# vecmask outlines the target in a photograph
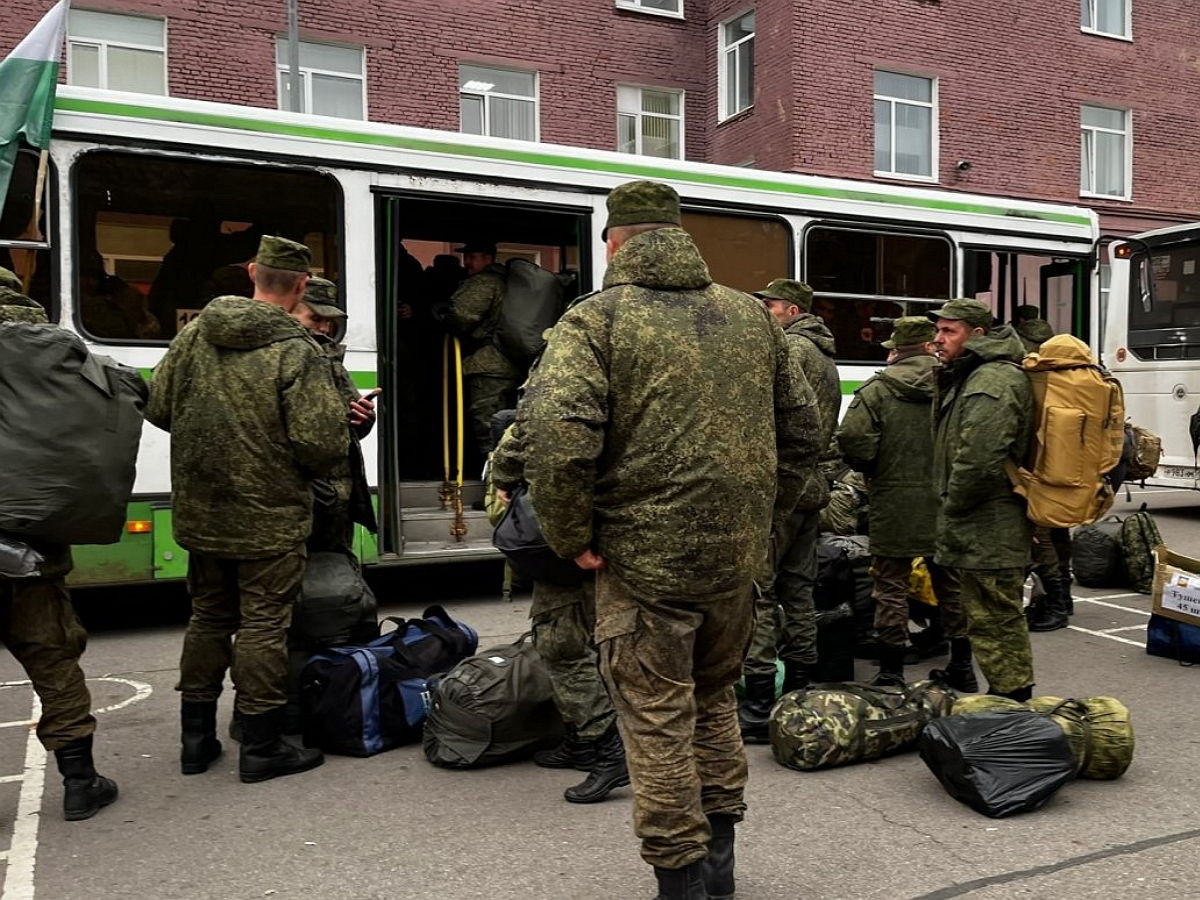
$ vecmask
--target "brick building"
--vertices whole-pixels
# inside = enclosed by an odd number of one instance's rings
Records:
[[[1124,233],[1200,218],[1200,170],[1180,164],[1200,139],[1193,100],[1200,92],[1200,10],[1189,0],[1079,0],[1037,8],[982,0],[868,0],[858,3],[757,0],[451,0],[429,5],[400,0],[300,0],[302,105],[316,112],[451,130],[472,130],[526,139],[859,179],[924,183],[945,188],[1095,206],[1105,231]],[[78,0],[72,17],[66,76],[69,82],[268,107],[287,106],[286,0]],[[4,53],[34,24],[50,0],[9,0],[0,45]]]

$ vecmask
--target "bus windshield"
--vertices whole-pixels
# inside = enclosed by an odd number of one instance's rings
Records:
[[[1129,278],[1128,317],[1130,350],[1140,359],[1200,359],[1200,239],[1156,247],[1135,257],[1134,275]],[[1151,289],[1147,295],[1145,273],[1148,265]]]

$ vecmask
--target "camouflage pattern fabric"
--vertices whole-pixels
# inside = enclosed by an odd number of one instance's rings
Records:
[[[192,614],[187,627],[180,662],[180,678],[176,687],[185,702],[215,702],[220,697],[226,673],[231,667],[238,713],[256,716],[287,704],[286,685],[288,670],[287,630],[291,622],[292,606],[300,588],[307,559],[305,548],[301,545],[275,557],[244,560],[214,557],[194,551],[189,557],[187,582],[192,602]],[[232,638],[237,634],[236,655]]]
[[[936,540],[938,497],[933,485],[933,436],[931,410],[939,364],[935,358],[922,352],[901,357],[859,387],[846,412],[836,438],[845,463],[868,477],[870,486],[869,530],[873,552],[881,557],[933,557]]]
[[[869,511],[868,488],[867,482],[861,474],[847,468],[844,472],[836,476],[830,486],[830,498],[825,507],[820,510],[820,532],[848,536],[865,533],[870,529],[865,518]]]
[[[465,338],[468,354],[463,364],[464,375],[487,375],[512,381],[519,378],[518,369],[492,343],[501,313],[506,283],[506,272],[503,266],[493,263],[479,273],[466,279],[453,294],[448,322],[453,332]]]
[[[772,536],[770,551],[763,574],[757,581],[759,589],[755,603],[755,624],[744,667],[746,674],[766,675],[774,673],[776,658],[811,667],[817,664],[817,629],[813,597],[817,571],[817,543],[819,535],[819,516],[816,512],[795,510],[784,528],[777,529]]]
[[[1023,349],[1012,328],[1005,326],[968,340],[965,354],[945,367],[940,374],[935,405],[936,426],[933,479],[941,504],[938,515],[936,560],[939,564],[966,569],[999,569],[1024,568],[1028,561],[1033,529],[1027,517],[1024,501],[1014,493],[1005,470],[1005,462],[1023,460],[1032,434],[1032,391],[1026,374],[1014,364],[1024,357]]]
[[[789,350],[795,357],[817,404],[819,427],[817,433],[818,451],[816,461],[837,458],[837,452],[833,439],[841,409],[841,384],[834,359],[835,343],[832,333],[819,316],[805,312],[785,328]],[[805,510],[820,510],[829,502],[830,490],[828,480],[814,467],[805,471],[796,507]]]
[[[556,705],[565,721],[575,726],[580,738],[592,741],[605,733],[615,718],[615,713],[599,671],[599,658],[594,642],[595,614],[595,578],[589,578],[577,586],[568,587],[538,582],[534,582],[531,614],[534,644],[548,672]]]
[[[8,287],[0,286],[0,325],[7,322],[29,324],[43,324],[49,322],[44,308],[35,301],[16,290]]]
[[[691,600],[658,598],[636,593],[607,568],[597,576],[597,635],[602,673],[616,712],[634,793],[633,816],[635,831],[642,841],[642,857],[653,866],[677,869],[707,856],[710,833],[707,816],[720,814],[743,819],[747,764],[737,719],[737,703],[734,690],[752,625],[750,580],[726,593]]]
[[[511,377],[497,377],[489,375],[472,375],[465,378],[472,429],[478,446],[486,455],[492,448],[491,423],[493,415],[500,410],[513,408],[518,379],[515,375]]]
[[[1032,656],[1027,625],[1023,612],[1023,588],[1025,573],[1023,568],[1002,570],[982,570],[960,569],[962,603],[967,617],[969,638],[980,669],[986,678],[989,692],[1005,694],[1034,684]]]
[[[928,722],[950,713],[955,692],[933,682],[923,681],[903,688],[877,687],[856,684],[838,685],[819,685],[784,695],[772,710],[769,728],[772,751],[778,763],[794,769],[806,771],[867,761],[912,748]]]
[[[171,459],[175,539],[185,548],[218,557],[241,560],[277,556],[306,541],[312,528],[311,480],[327,475],[346,460],[349,443],[346,403],[334,383],[330,360],[296,320],[278,307],[264,302],[231,296],[215,299],[175,339],[154,374],[145,418],[172,434]]]
[[[0,578],[0,639],[24,670],[42,703],[42,713],[35,729],[44,748],[52,751],[93,734],[96,722],[91,713],[91,699],[79,661],[86,648],[87,635],[75,614],[62,574],[58,576],[11,580]],[[59,550],[59,564],[65,550]]]
[[[874,555],[870,569],[875,584],[872,595],[875,602],[874,626],[880,643],[893,647],[903,647],[908,644],[909,596],[913,559],[906,557],[889,557]],[[967,636],[967,624],[960,593],[960,580],[956,571],[934,564],[926,563],[932,581],[945,636],[949,639]]]
[[[605,277],[605,289],[572,307],[552,330],[544,356],[529,380],[524,400],[526,473],[544,534],[556,553],[571,560],[590,547],[605,557],[611,570],[640,595],[700,600],[740,589],[763,564],[773,507],[790,514],[798,495],[801,475],[817,450],[815,409],[806,400],[783,334],[757,300],[713,283],[692,239],[679,228],[662,228],[634,236],[614,255]]]

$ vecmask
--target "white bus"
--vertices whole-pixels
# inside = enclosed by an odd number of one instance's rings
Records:
[[[953,296],[982,297],[1007,321],[1019,304],[1036,304],[1052,324],[1094,342],[1098,335],[1092,258],[1098,220],[1092,210],[901,184],[869,183],[650,158],[194,101],[64,88],[58,96],[48,193],[39,237],[28,229],[36,157],[21,158],[0,228],[0,264],[37,262],[30,292],[64,325],[123,362],[150,373],[174,332],[215,295],[246,290],[242,264],[252,256],[259,233],[274,232],[304,240],[313,250],[314,268],[336,282],[349,315],[346,362],[360,388],[385,388],[380,424],[365,447],[383,523],[378,537],[360,535],[361,556],[370,564],[457,560],[493,555],[483,513],[466,512],[466,534],[452,534],[452,513],[438,506],[442,480],[442,335],[430,307],[445,302],[460,272],[452,249],[463,240],[486,238],[499,244],[501,259],[520,255],[573,277],[580,293],[603,283],[605,198],[611,187],[635,177],[667,180],[682,194],[685,220],[718,281],[750,292],[781,276],[801,278],[816,289],[815,308],[835,334],[844,393],[849,394],[882,363],[887,318],[926,310]],[[127,535],[118,545],[77,549],[77,583],[124,582],[181,577],[187,556],[172,540],[167,434],[146,427]],[[467,505],[481,490],[477,479],[467,479]],[[467,475],[479,473],[480,460],[467,458]]]
[[[1123,384],[1128,418],[1161,436],[1164,453],[1153,484],[1194,489],[1200,488],[1196,449],[1190,430],[1192,416],[1200,413],[1200,225],[1192,224],[1156,230],[1115,242],[1110,246],[1111,277],[1104,329],[1103,355],[1105,363]]]

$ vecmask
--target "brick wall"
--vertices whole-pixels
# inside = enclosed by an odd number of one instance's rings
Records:
[[[603,148],[616,146],[616,87],[620,82],[685,89],[686,152],[691,159],[872,180],[873,176],[873,70],[885,67],[939,79],[940,187],[1094,205],[1112,230],[1129,231],[1200,217],[1200,169],[1190,164],[1192,148],[1200,144],[1200,122],[1193,99],[1200,94],[1200,20],[1192,0],[1133,0],[1133,42],[1081,34],[1077,2],[1031,6],[982,0],[873,0],[797,3],[792,0],[685,0],[685,21],[616,9],[610,0],[444,0],[436,5],[399,0],[301,0],[302,38],[366,46],[369,116],[374,120],[455,130],[458,126],[457,65],[466,60],[539,72],[541,138],[548,142]],[[285,0],[90,0],[86,8],[168,17],[169,92],[175,96],[272,107],[276,106],[275,37],[286,29]],[[1134,148],[1132,202],[1079,198],[1079,106],[1085,102],[1132,109]],[[722,123],[717,122],[717,33],[720,22],[751,8],[756,9],[756,94],[753,108]],[[49,0],[9,0],[0,34],[0,52],[7,52],[49,5]],[[968,173],[954,168],[959,159],[972,163]]]

